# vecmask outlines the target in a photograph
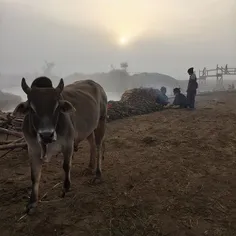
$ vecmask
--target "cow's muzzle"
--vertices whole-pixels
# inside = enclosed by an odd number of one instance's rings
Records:
[[[56,133],[54,129],[49,129],[47,130],[39,130],[38,133],[38,140],[39,142],[43,142],[44,144],[48,144],[53,142],[56,141],[57,137]]]

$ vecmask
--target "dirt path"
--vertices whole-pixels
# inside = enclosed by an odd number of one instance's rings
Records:
[[[86,142],[81,145],[80,153],[75,156],[73,165],[72,178],[72,189],[65,199],[60,198],[61,186],[52,187],[63,180],[63,171],[61,167],[61,157],[55,158],[48,164],[44,166],[40,192],[42,197],[48,191],[47,197],[40,204],[37,213],[18,222],[17,221],[22,215],[28,196],[30,184],[30,174],[27,153],[23,151],[12,153],[0,159],[0,213],[0,235],[35,236],[43,235],[58,236],[93,236],[102,236],[169,235],[173,236],[202,235],[236,236],[236,94],[224,94],[198,97],[198,109],[192,112],[181,110],[170,110],[112,122],[108,125],[107,140],[107,150],[103,166],[104,183],[97,185],[89,185],[90,176],[81,176],[81,172],[88,165],[88,146]]]

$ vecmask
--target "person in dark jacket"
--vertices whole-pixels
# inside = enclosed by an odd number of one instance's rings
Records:
[[[189,71],[187,71],[190,77],[189,78],[188,86],[187,90],[187,94],[188,106],[190,109],[194,109],[195,107],[195,98],[198,86],[197,80],[196,76],[194,72],[194,68],[192,67],[187,70]]]
[[[166,91],[167,91],[165,87],[161,87],[161,90],[160,88],[161,94],[160,91],[157,95],[157,97],[156,102],[161,105],[165,106],[168,105],[169,101],[168,100],[168,96],[167,98]]]
[[[187,108],[187,99],[185,95],[180,92],[180,88],[174,88],[173,91],[175,98],[173,102],[173,106],[178,106],[180,108]]]

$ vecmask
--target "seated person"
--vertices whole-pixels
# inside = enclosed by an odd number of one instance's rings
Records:
[[[173,91],[175,98],[173,102],[173,106],[178,106],[180,108],[187,108],[187,99],[185,95],[180,92],[180,88],[174,88]]]
[[[165,106],[168,105],[169,101],[168,102],[168,98],[166,94],[166,89],[165,87],[161,87],[161,90],[160,88],[161,94],[160,91],[157,95],[157,97],[156,102],[161,105]]]

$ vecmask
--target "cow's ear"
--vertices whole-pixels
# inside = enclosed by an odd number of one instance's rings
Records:
[[[21,115],[25,115],[29,110],[28,102],[23,102],[18,105],[17,106],[14,110],[12,114],[13,114],[13,116]]]
[[[73,105],[69,102],[64,100],[61,100],[59,103],[60,108],[61,112],[65,113],[69,113],[77,111],[76,110]]]

